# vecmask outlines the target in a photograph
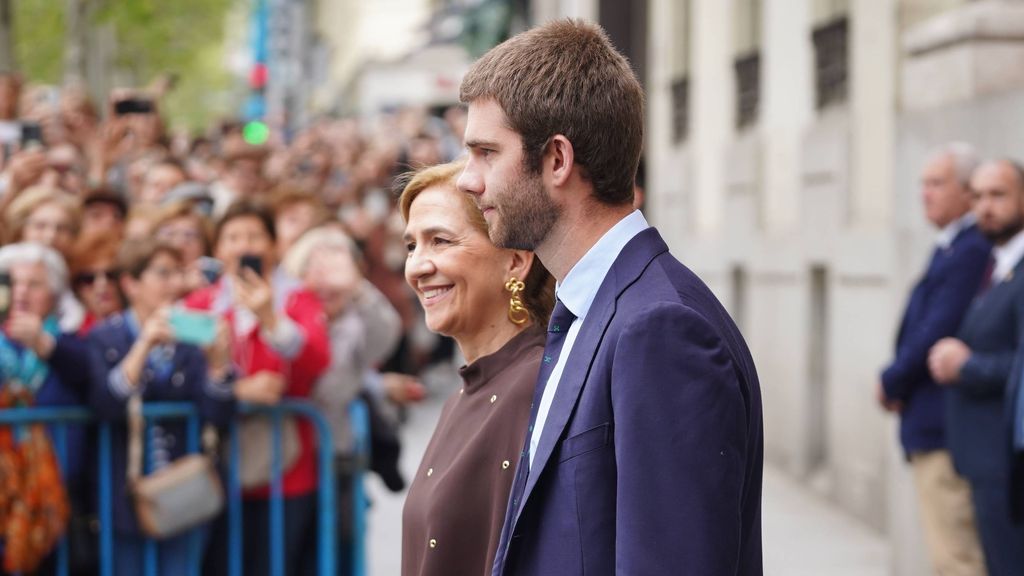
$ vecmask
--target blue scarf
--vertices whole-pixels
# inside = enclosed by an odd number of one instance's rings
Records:
[[[46,362],[41,359],[32,351],[12,341],[0,331],[0,382],[5,384],[16,383],[26,387],[33,395],[41,388],[49,373],[49,368]],[[60,331],[59,324],[55,315],[50,315],[43,323],[43,331],[56,339]]]

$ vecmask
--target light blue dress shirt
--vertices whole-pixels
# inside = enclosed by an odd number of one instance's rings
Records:
[[[650,227],[640,210],[635,210],[606,232],[590,250],[575,264],[566,277],[556,288],[556,297],[577,317],[570,327],[558,359],[546,384],[538,409],[537,418],[529,441],[530,459],[531,465],[545,427],[546,420],[566,363],[581,327],[585,321],[590,307],[609,271],[623,249],[636,235]]]

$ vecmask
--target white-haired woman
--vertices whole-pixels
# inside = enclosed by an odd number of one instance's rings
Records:
[[[351,479],[354,468],[353,441],[348,413],[349,404],[358,396],[368,382],[380,382],[375,369],[393,350],[401,335],[401,320],[397,312],[384,295],[365,279],[358,265],[355,244],[344,232],[330,227],[323,227],[306,232],[289,250],[283,264],[284,272],[300,281],[319,297],[327,316],[331,353],[330,365],[313,387],[312,399],[327,418],[331,427],[335,453],[339,550],[346,551],[350,549],[352,533]],[[402,382],[397,385],[420,386]]]
[[[31,398],[35,406],[51,406],[86,405],[88,397],[88,380],[83,369],[87,360],[87,347],[75,334],[82,319],[81,308],[65,309],[61,304],[69,301],[68,271],[61,255],[51,248],[40,244],[23,242],[0,248],[0,274],[9,286],[9,298],[5,321],[0,332],[0,380],[4,392]],[[92,511],[92,485],[88,474],[93,445],[84,426],[74,425],[67,428],[66,441],[66,460],[63,473],[74,513],[84,515]]]

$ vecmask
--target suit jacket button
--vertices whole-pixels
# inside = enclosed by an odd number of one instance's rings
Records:
[[[181,372],[177,372],[171,377],[171,382],[174,387],[181,387],[184,383],[184,376]]]
[[[113,362],[117,360],[118,356],[118,351],[113,348],[108,348],[105,354],[105,357],[108,362]]]

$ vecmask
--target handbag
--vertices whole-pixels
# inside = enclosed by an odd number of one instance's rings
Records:
[[[249,489],[264,486],[271,482],[273,426],[270,416],[254,414],[243,417],[237,428],[240,455],[239,460],[240,465],[239,474],[241,485],[244,489]],[[281,469],[282,475],[294,465],[300,454],[300,445],[297,428],[294,418],[285,417],[281,419]]]
[[[128,401],[129,435],[128,487],[132,496],[139,526],[143,533],[154,539],[164,539],[181,533],[193,527],[213,519],[224,508],[224,492],[212,455],[215,451],[216,433],[209,424],[203,430],[204,450],[203,454],[189,454],[177,459],[154,473],[145,476],[141,476],[143,423],[141,394],[135,392]]]

